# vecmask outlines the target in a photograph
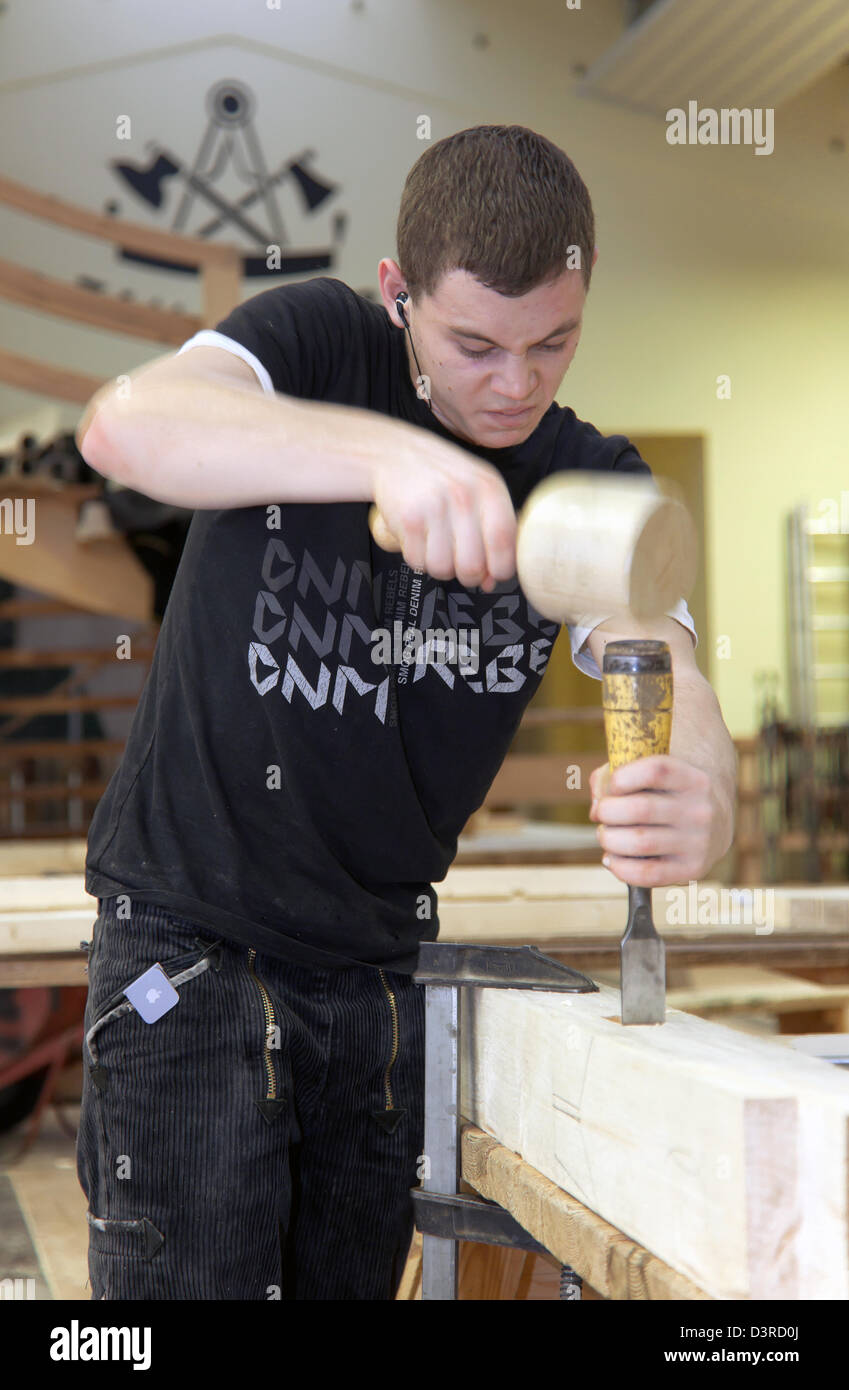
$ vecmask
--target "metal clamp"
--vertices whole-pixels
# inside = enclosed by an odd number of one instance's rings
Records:
[[[459,989],[465,987],[532,989],[576,993],[598,992],[598,986],[585,975],[558,962],[531,946],[501,947],[422,942],[414,982],[427,986],[425,1050],[425,1154],[430,1158],[421,1187],[412,1188],[417,1227],[423,1236],[422,1300],[456,1300],[458,1291],[457,1241],[461,1239],[514,1247],[539,1253],[546,1251],[511,1215],[496,1203],[458,1193],[459,1169]],[[580,1297],[580,1277],[568,1266],[561,1266],[561,1297]]]

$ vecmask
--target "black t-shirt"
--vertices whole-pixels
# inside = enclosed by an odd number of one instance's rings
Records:
[[[303,964],[338,966],[362,964],[410,973],[416,968],[419,942],[438,935],[437,895],[432,885],[445,877],[467,818],[481,805],[545,670],[560,628],[529,605],[515,577],[488,593],[432,578],[375,545],[368,526],[369,503],[274,504],[195,512],[121,764],[96,808],[88,838],[86,891],[99,898],[126,892],[135,900],[156,903],[259,951]],[[402,331],[382,308],[330,277],[264,291],[234,309],[215,329],[241,345],[265,367],[275,392],[364,407],[411,422],[462,445],[432,414],[411,380]],[[604,437],[567,408],[552,404],[531,436],[515,449],[463,446],[500,469],[517,511],[535,484],[556,469],[651,471],[625,436]],[[460,649],[408,664],[373,661],[375,628],[402,634],[412,628],[456,631]]]

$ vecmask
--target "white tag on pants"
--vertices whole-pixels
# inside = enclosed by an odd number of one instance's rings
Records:
[[[179,995],[165,974],[160,964],[157,963],[141,975],[123,991],[143,1020],[149,1024],[154,1023],[179,1002]]]

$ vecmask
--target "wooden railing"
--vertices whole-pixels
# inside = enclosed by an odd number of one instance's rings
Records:
[[[158,625],[152,617],[153,582],[121,536],[86,547],[75,543],[75,527],[79,506],[102,491],[100,484],[67,484],[24,475],[7,479],[3,494],[39,497],[39,546],[19,546],[6,542],[0,578],[44,594],[43,599],[13,598],[0,604],[0,620],[113,612],[142,623],[133,640],[133,668],[138,676],[138,693],[94,694],[85,690],[85,679],[115,657],[115,649],[76,648],[60,641],[52,647],[0,648],[0,838],[85,835],[93,811],[123,751],[124,738],[82,736],[87,716],[110,710],[133,711],[148,670]],[[0,298],[30,310],[53,315],[106,332],[125,334],[175,348],[204,326],[215,326],[241,299],[243,255],[235,246],[205,241],[103,216],[0,176],[0,204],[56,226],[104,241],[124,251],[197,269],[200,278],[202,311],[199,315],[136,304],[0,259]],[[25,391],[83,406],[105,383],[98,377],[0,349],[0,382]],[[27,737],[27,724],[44,715],[60,716],[66,733],[57,737]],[[13,671],[34,672],[30,693],[14,690]]]
[[[116,660],[115,647],[0,648],[0,685],[5,670],[48,671],[54,667],[61,674],[42,694],[0,695],[0,839],[85,836],[94,809],[120,759],[126,740],[113,737],[74,737],[70,733],[73,723],[82,724],[79,716],[120,709],[133,713],[153,657],[158,624],[153,623],[132,635],[132,668],[138,680],[136,694],[80,694],[77,689],[94,673]],[[0,619],[74,617],[83,611],[55,600],[12,599],[0,602]],[[19,737],[20,733],[35,717],[53,714],[63,716],[67,732],[65,737]]]
[[[218,322],[241,300],[242,253],[236,246],[210,242],[100,215],[55,197],[43,194],[5,177],[0,177],[0,204],[64,228],[108,242],[123,249],[197,268],[201,278],[202,312],[200,316],[129,303],[117,297],[80,287],[5,261],[0,261],[0,298],[40,312],[46,312],[107,331],[140,337],[176,347],[201,328]],[[0,350],[0,382],[55,399],[85,404],[104,382],[87,375]]]

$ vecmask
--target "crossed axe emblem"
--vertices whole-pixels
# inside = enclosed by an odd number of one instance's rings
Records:
[[[191,168],[160,143],[148,142],[151,157],[145,166],[113,160],[112,167],[137,195],[154,208],[162,206],[166,181],[178,175],[185,187],[172,223],[172,231],[183,231],[196,196],[214,209],[216,213],[194,233],[201,238],[212,236],[228,223],[235,225],[263,251],[268,244],[286,245],[288,240],[276,200],[276,190],[289,176],[295,181],[307,210],[312,213],[337,191],[338,185],[324,181],[306,167],[316,154],[309,149],[283,163],[269,174],[252,119],[254,103],[247,89],[231,80],[217,84],[207,96],[210,119]],[[234,202],[226,200],[212,184],[230,159],[250,188]],[[282,270],[319,268],[332,264],[330,252],[311,252],[286,258]],[[258,203],[263,202],[271,230],[265,229],[247,214]],[[247,273],[263,273],[265,255],[245,258]],[[344,233],[346,215],[339,212],[334,219],[333,240],[338,243]],[[136,253],[122,253],[132,259],[149,259]]]

